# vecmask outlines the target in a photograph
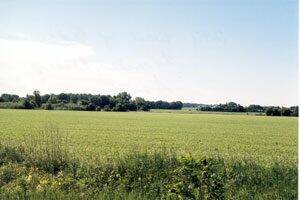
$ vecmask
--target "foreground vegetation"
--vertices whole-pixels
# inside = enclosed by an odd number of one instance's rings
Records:
[[[56,129],[50,128],[43,132],[43,136],[29,136],[23,145],[13,146],[6,144],[0,145],[0,198],[5,199],[297,199],[297,166],[285,166],[278,163],[274,163],[268,167],[257,164],[254,160],[247,159],[226,161],[218,156],[195,159],[191,156],[179,157],[173,153],[165,150],[152,153],[133,153],[126,156],[91,164],[82,163],[69,152],[68,143],[63,143],[63,138]]]

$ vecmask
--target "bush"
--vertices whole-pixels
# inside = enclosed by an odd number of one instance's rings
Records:
[[[26,99],[24,99],[21,104],[22,104],[23,108],[26,109],[33,109],[35,106],[34,102],[32,102]]]
[[[96,107],[93,103],[89,103],[86,108],[87,111],[95,111]]]
[[[268,107],[266,110],[266,115],[269,116],[281,116],[281,109],[277,107]]]
[[[42,104],[41,108],[47,110],[53,110],[54,109],[51,103],[47,102],[48,103]]]
[[[0,108],[11,109],[22,109],[25,107],[19,102],[1,102],[0,104]]]
[[[97,106],[95,110],[97,111],[101,111],[101,107],[99,106]]]
[[[105,105],[107,106],[104,106],[103,111],[111,111],[111,109],[109,105]]]
[[[290,109],[286,108],[282,108],[281,113],[282,116],[291,116],[292,113]]]
[[[54,110],[70,110],[79,111],[83,111],[87,109],[87,106],[79,104],[71,103],[66,103],[68,104],[62,103],[58,103],[60,104],[52,104]]]

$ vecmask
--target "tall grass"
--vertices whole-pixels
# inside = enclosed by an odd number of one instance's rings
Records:
[[[71,164],[75,164],[74,157],[69,155],[71,155],[69,147],[69,140],[68,135],[64,135],[60,133],[58,127],[52,124],[45,124],[40,130],[38,134],[27,134],[24,139],[25,143],[23,147],[25,151],[26,160],[29,165],[37,167],[50,173],[55,174],[62,170],[66,168]]]
[[[16,146],[5,144],[0,145],[0,199],[7,199],[297,199],[297,166],[285,166],[275,162],[269,167],[259,165],[255,161],[248,159],[237,159],[230,161],[217,156],[208,158],[196,159],[190,156],[186,157],[179,157],[171,151],[163,150],[156,152],[136,152],[126,156],[92,164],[82,163],[69,152],[69,140],[61,135],[59,130],[54,125],[47,125],[36,135],[28,135],[23,144]]]

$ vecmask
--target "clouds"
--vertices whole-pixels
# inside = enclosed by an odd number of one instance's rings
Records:
[[[42,93],[51,92],[66,92],[107,93],[113,94],[120,91],[138,89],[142,90],[142,83],[139,87],[135,84],[147,80],[147,73],[127,69],[129,68],[116,67],[112,60],[103,58],[99,59],[93,47],[85,44],[73,42],[44,42],[25,40],[0,39],[0,93],[4,92],[13,93],[24,95],[30,93],[35,89],[41,90]]]
[[[84,44],[67,42],[53,43],[40,42],[36,41],[22,40],[16,40],[0,39],[0,62],[1,66],[11,67],[23,65],[33,65],[45,63],[50,64],[57,64],[65,62],[70,62],[83,60],[94,55],[95,53],[92,47]]]

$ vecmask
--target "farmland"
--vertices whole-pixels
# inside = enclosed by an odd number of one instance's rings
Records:
[[[219,154],[226,156],[242,157],[247,156],[265,164],[278,160],[284,160],[284,162],[296,164],[297,160],[297,118],[232,115],[157,113],[133,112],[121,113],[111,112],[83,112],[61,111],[38,111],[16,110],[0,110],[0,134],[3,141],[15,142],[22,141],[24,135],[35,132],[38,133],[43,126],[50,123],[58,127],[61,133],[67,135],[71,147],[78,156],[85,159],[96,156],[104,157],[116,155],[124,155],[134,150],[147,151],[152,151],[162,147],[171,148],[180,155],[189,154],[198,157]]]
[[[54,199],[195,199],[297,199],[297,118],[289,117],[276,117],[221,114],[217,114],[153,111],[155,112],[95,112],[28,110],[0,110],[0,199]],[[51,132],[59,133],[59,137],[50,139],[45,143],[41,142],[43,138],[49,139],[46,130],[50,128]],[[63,150],[67,146],[67,155]]]

